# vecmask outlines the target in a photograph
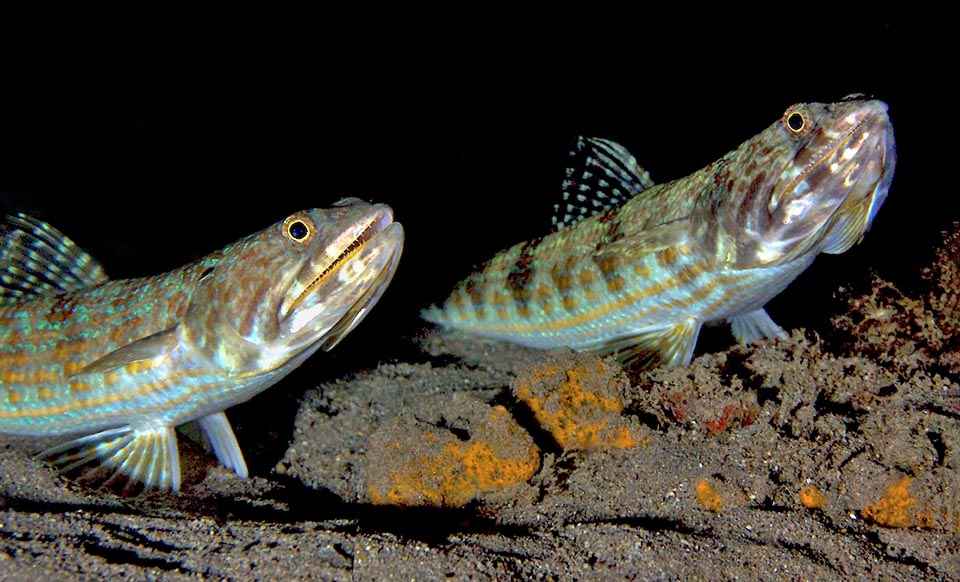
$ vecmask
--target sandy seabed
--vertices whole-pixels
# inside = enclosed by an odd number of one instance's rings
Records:
[[[243,407],[238,431],[254,476],[246,481],[217,466],[211,455],[189,438],[180,438],[185,485],[179,494],[148,493],[125,498],[66,479],[33,455],[49,443],[5,437],[0,442],[0,579],[90,580],[273,579],[364,580],[583,580],[606,579],[669,580],[777,579],[960,580],[960,481],[957,452],[960,445],[960,342],[958,318],[960,235],[948,236],[936,264],[919,272],[916,297],[880,279],[840,291],[837,312],[823,329],[793,330],[791,339],[707,352],[686,368],[639,371],[612,360],[563,351],[544,353],[428,331],[405,346],[406,356],[292,394],[288,413],[254,411],[263,396]],[[244,427],[256,423],[261,437],[254,444]]]

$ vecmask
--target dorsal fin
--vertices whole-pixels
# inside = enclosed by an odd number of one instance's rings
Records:
[[[579,136],[574,149],[570,153],[571,159],[562,184],[562,201],[554,206],[553,226],[558,230],[611,207],[618,206],[644,190],[654,185],[649,175],[623,146],[611,140]]]
[[[0,303],[13,303],[25,297],[76,290],[99,284],[109,280],[99,263],[56,229],[44,222],[21,213],[14,216],[7,216],[0,224]]]

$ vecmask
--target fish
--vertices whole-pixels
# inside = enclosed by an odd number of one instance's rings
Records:
[[[862,240],[888,195],[896,165],[896,145],[886,103],[855,94],[833,103],[800,103],[792,105],[773,124],[717,160],[683,178],[657,184],[622,144],[602,138],[579,138],[561,186],[551,232],[498,253],[455,287],[443,303],[423,309],[421,317],[447,331],[542,349],[564,348],[613,355],[641,366],[680,366],[690,363],[703,325],[727,322],[739,344],[788,336],[764,308],[822,253],[841,254]]]
[[[193,262],[160,275],[110,281],[100,263],[49,224],[25,214],[9,215],[0,225],[0,433],[30,437],[75,437],[40,454],[65,471],[76,470],[93,485],[123,485],[123,491],[154,489],[177,492],[182,484],[175,427],[195,421],[220,463],[244,479],[250,474],[224,409],[246,401],[282,379],[318,350],[330,351],[371,311],[393,278],[403,248],[404,232],[389,206],[346,197],[329,207],[304,210]]]

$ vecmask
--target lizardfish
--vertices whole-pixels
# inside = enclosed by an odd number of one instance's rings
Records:
[[[64,469],[80,468],[102,483],[124,475],[126,484],[178,491],[181,481],[175,426],[195,420],[221,463],[244,478],[249,472],[224,409],[245,401],[279,381],[318,350],[330,350],[366,316],[391,281],[401,254],[405,234],[388,206],[348,198],[327,209],[305,210],[190,264],[158,276],[109,281],[100,264],[49,224],[25,215],[9,216],[0,226],[0,433],[41,437],[85,435],[42,453]]]
[[[456,287],[444,304],[424,310],[424,318],[445,328],[537,348],[570,347],[580,351],[612,352],[670,366],[689,363],[702,325],[727,320],[740,343],[787,336],[764,310],[764,305],[788,286],[821,253],[842,253],[861,240],[886,198],[894,172],[896,155],[892,126],[884,102],[854,96],[837,103],[792,104],[776,122],[723,157],[687,177],[656,185],[623,146],[605,139],[580,139],[561,189],[564,199],[556,208],[554,232],[503,251]]]

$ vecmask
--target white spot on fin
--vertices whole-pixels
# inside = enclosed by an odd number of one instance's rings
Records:
[[[0,302],[12,303],[25,296],[41,295],[81,289],[99,284],[108,280],[100,264],[68,238],[47,223],[21,213],[15,216],[7,216],[0,225]]]
[[[581,136],[577,140],[574,150],[570,152],[571,162],[565,173],[566,178],[561,184],[562,198],[566,201],[571,198],[571,192],[576,192],[575,198],[580,208],[568,208],[568,212],[562,216],[557,212],[552,218],[553,227],[559,229],[602,211],[625,202],[625,198],[631,197],[654,185],[648,173],[640,167],[636,160],[625,148],[613,141],[596,138],[585,138]]]

